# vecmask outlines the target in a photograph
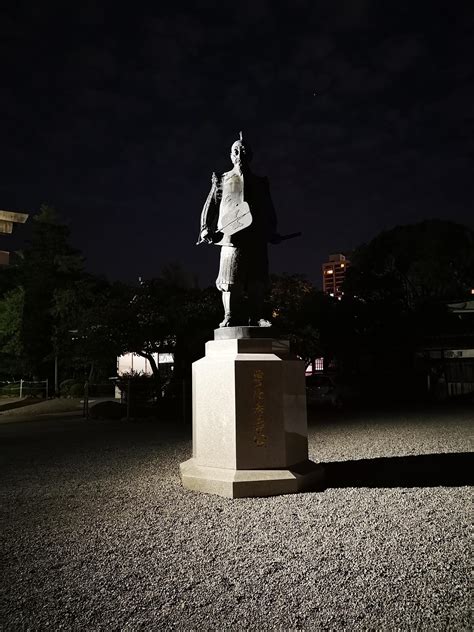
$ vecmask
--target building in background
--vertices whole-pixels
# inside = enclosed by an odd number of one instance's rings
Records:
[[[350,260],[343,254],[338,253],[329,255],[329,260],[322,264],[323,288],[323,292],[328,293],[330,296],[339,297],[343,294],[342,289],[342,285],[345,279],[347,269],[350,265]]]
[[[11,234],[15,224],[21,224],[25,223],[29,216],[28,214],[9,211],[0,210],[0,235],[5,234]],[[0,266],[5,266],[9,264],[10,251],[0,250]]]
[[[117,358],[117,375],[121,376],[129,374],[135,374],[152,376],[153,372],[148,360],[142,356],[132,353],[127,353]],[[153,357],[158,367],[160,374],[160,380],[166,381],[172,374],[174,367],[174,353],[153,353]],[[121,398],[120,388],[116,387],[115,392],[116,398]]]
[[[420,371],[426,374],[427,392],[436,399],[445,399],[449,397],[473,396],[474,392],[474,300],[469,298],[465,301],[447,304],[449,312],[455,316],[449,328],[445,326],[439,333],[426,336],[416,355],[416,364]]]
[[[132,353],[128,353],[117,358],[117,373],[119,376],[131,373],[147,375],[152,375],[153,373],[150,364],[146,358],[137,354]],[[174,353],[153,353],[153,357],[159,369],[165,369],[167,373],[173,370],[174,360]]]

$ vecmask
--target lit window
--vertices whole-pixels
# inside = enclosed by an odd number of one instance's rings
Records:
[[[474,295],[474,288],[472,289],[471,290],[471,294]]]
[[[328,269],[327,271],[326,269],[326,274],[328,274],[329,275],[334,273],[334,270],[332,269]]]
[[[344,268],[345,266],[344,262],[343,264],[342,262],[340,265],[341,268]]]
[[[332,293],[328,294],[332,297],[334,297],[334,293]]]

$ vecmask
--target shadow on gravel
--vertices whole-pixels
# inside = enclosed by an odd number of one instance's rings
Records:
[[[338,462],[323,463],[325,471],[325,488],[366,487],[374,488],[379,487],[423,487],[446,486],[461,486],[474,485],[474,453],[449,453],[447,454],[434,454],[413,456],[384,458]]]

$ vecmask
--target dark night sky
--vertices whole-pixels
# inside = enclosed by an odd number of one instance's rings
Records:
[[[75,2],[15,2],[0,11],[0,121],[0,209],[36,212],[43,201],[54,205],[71,227],[73,243],[85,253],[90,271],[128,280],[156,275],[163,264],[178,260],[205,285],[212,283],[218,268],[218,248],[195,246],[201,208],[209,188],[211,172],[230,168],[229,148],[242,128],[254,151],[254,172],[269,176],[281,233],[303,230],[303,237],[270,249],[273,272],[302,272],[319,284],[321,263],[330,252],[348,251],[384,229],[437,216],[473,226],[474,2],[360,0],[312,0],[229,2],[200,1],[144,8],[140,3]],[[26,226],[0,248],[19,245]]]

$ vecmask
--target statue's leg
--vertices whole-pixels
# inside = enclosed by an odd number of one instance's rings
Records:
[[[216,280],[216,286],[222,293],[222,298],[224,310],[224,320],[220,323],[219,327],[227,327],[242,323],[238,322],[241,317],[240,313],[242,292],[240,277],[239,259],[240,255],[239,249],[232,246],[222,246],[221,250],[219,274]]]
[[[241,305],[241,301],[242,293],[241,289],[237,284],[232,286],[227,286],[228,290],[222,290],[222,298],[224,310],[224,320],[219,325],[219,327],[227,327],[235,325],[238,320],[239,309]]]
[[[224,310],[224,319],[219,325],[219,327],[223,327],[230,326],[232,313],[231,312],[231,291],[222,291],[222,298]]]

